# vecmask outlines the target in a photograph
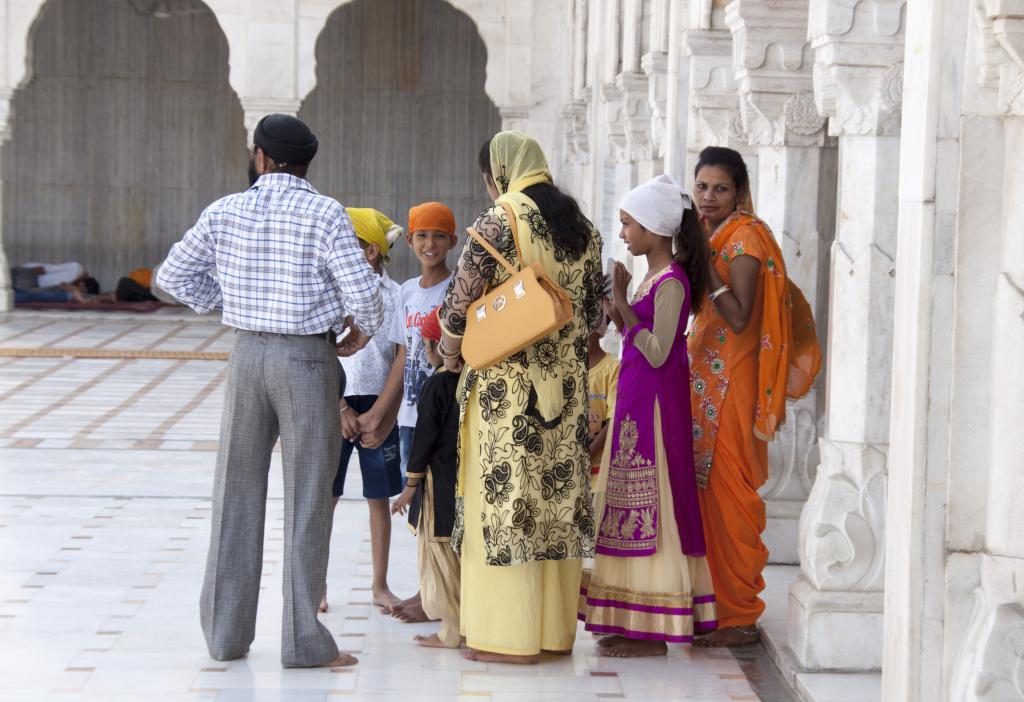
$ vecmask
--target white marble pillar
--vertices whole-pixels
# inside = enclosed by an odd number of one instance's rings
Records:
[[[727,8],[726,21],[733,35],[734,66],[744,130],[758,155],[758,214],[770,225],[782,248],[788,273],[803,292],[814,310],[820,339],[825,342],[827,325],[827,275],[828,251],[834,228],[835,196],[835,148],[825,129],[825,118],[819,114],[814,103],[810,53],[807,38],[808,0],[735,0]],[[769,447],[769,480],[761,489],[769,519],[763,537],[773,563],[798,564],[798,522],[819,462],[817,445],[823,375],[806,397],[788,403],[787,422]]]
[[[969,8],[959,0],[940,0],[910,6],[907,13],[904,94],[901,131],[898,244],[893,359],[894,372],[891,409],[886,542],[883,699],[925,702],[943,699],[943,628],[945,620],[945,531],[949,458],[954,314],[954,283],[960,161],[960,127]]]
[[[671,2],[668,24],[668,36],[666,90],[666,130],[663,151],[664,170],[682,183],[686,183],[686,141],[688,130],[689,102],[689,58],[684,46],[687,13],[683,2]]]
[[[814,84],[819,111],[829,117],[829,133],[839,138],[839,185],[837,226],[832,259],[826,378],[826,426],[820,442],[821,464],[800,521],[801,574],[790,592],[789,645],[801,665],[808,670],[840,669],[873,670],[881,667],[885,518],[895,271],[900,112],[902,91],[903,0],[875,1],[870,12],[858,11],[857,4],[841,0],[811,0],[809,34],[815,57]]]
[[[1020,156],[1024,140],[1024,0],[972,0],[963,116],[960,121],[961,159],[957,229],[952,411],[947,526],[944,656],[948,699],[984,702],[1024,701],[1024,512],[1024,453],[1020,445],[1021,419],[1024,414],[1024,375],[1020,363],[1024,332],[1024,168]]]
[[[8,312],[13,309],[14,299],[9,270],[10,266],[3,247],[3,206],[2,181],[0,181],[0,313]],[[9,90],[0,90],[0,157],[2,157],[3,148],[10,136],[9,120],[10,114],[9,106],[11,94]]]
[[[712,7],[700,8],[701,3],[691,3],[683,43],[689,66],[688,86],[689,92],[686,149],[685,182],[692,183],[693,173],[700,151],[707,146],[725,146],[738,150],[743,156],[750,175],[750,185],[756,204],[758,171],[756,149],[750,147],[740,111],[736,83],[734,79],[732,37],[721,12],[712,12]]]

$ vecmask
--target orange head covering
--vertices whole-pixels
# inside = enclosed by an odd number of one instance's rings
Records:
[[[425,318],[421,323],[420,332],[423,339],[432,341],[439,342],[441,338],[441,328],[439,318],[439,312],[440,306],[433,309]]]
[[[408,230],[410,234],[418,230],[444,231],[454,238],[456,230],[455,218],[451,210],[441,202],[426,202],[413,207],[409,211],[409,223]]]

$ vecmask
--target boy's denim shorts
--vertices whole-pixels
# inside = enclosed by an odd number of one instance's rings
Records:
[[[349,461],[354,449],[357,450],[363,485],[363,497],[370,499],[388,498],[399,494],[403,488],[398,426],[396,426],[381,446],[374,449],[368,449],[346,440],[342,439],[341,456],[337,473],[333,482],[332,495],[336,497],[342,496]],[[376,400],[378,396],[366,395],[358,395],[345,397],[347,404],[360,414],[369,410]]]

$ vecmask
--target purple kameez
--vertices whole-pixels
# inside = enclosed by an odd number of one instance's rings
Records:
[[[715,626],[715,605],[707,563],[697,490],[692,443],[689,375],[685,331],[690,309],[690,283],[676,262],[641,286],[631,307],[640,323],[626,331],[611,438],[604,499],[599,501],[596,569],[590,577],[585,576],[581,594],[580,618],[586,621],[587,630],[639,639],[689,642],[694,631]],[[654,331],[655,302],[659,288],[671,279],[680,282],[685,294],[670,351],[662,364],[655,368],[633,342],[640,330]]]

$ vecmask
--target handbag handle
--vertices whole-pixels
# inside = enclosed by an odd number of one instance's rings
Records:
[[[466,232],[475,240],[490,254],[497,260],[510,275],[517,273],[519,269],[513,267],[511,263],[503,256],[472,227],[468,227]],[[504,209],[509,220],[514,242],[521,267],[523,259],[522,253],[519,242],[517,218],[515,214],[507,203],[501,202],[500,204]]]

